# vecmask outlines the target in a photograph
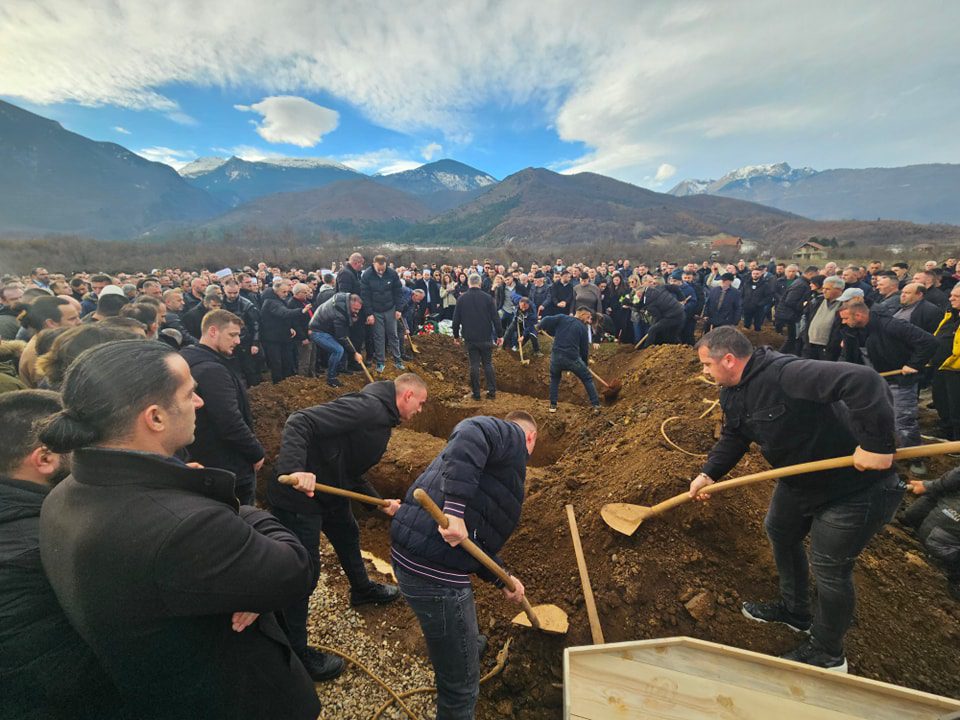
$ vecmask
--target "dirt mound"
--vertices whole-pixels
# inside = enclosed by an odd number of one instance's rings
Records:
[[[720,415],[718,408],[702,418],[719,389],[702,381],[695,351],[685,346],[662,346],[635,353],[631,347],[605,346],[593,353],[599,374],[624,382],[619,400],[596,418],[585,411],[583,386],[574,378],[564,377],[559,413],[547,414],[548,357],[534,358],[522,367],[516,354],[503,350],[494,353],[499,392],[496,401],[463,401],[468,370],[465,353],[444,336],[418,338],[419,356],[408,366],[428,380],[431,396],[423,413],[394,433],[386,455],[370,477],[382,491],[398,497],[440,450],[455,422],[479,413],[501,415],[519,407],[532,412],[540,424],[540,439],[528,473],[527,494],[520,526],[502,553],[508,564],[525,583],[532,603],[553,602],[569,612],[571,629],[564,639],[514,629],[508,624],[515,611],[492,586],[476,582],[480,625],[498,647],[508,635],[515,637],[509,664],[501,679],[483,686],[480,717],[558,718],[563,646],[590,643],[590,635],[564,511],[567,502],[574,505],[607,642],[687,635],[767,653],[782,653],[799,641],[790,631],[744,621],[738,608],[741,600],[777,597],[776,571],[762,524],[772,485],[752,486],[701,504],[689,503],[643,524],[633,537],[620,536],[601,522],[599,507],[613,501],[650,505],[685,491],[703,460],[675,449],[662,437],[661,426],[670,440],[691,453],[705,453],[713,443]],[[959,698],[960,606],[947,597],[942,573],[926,563],[917,542],[894,525],[882,531],[863,554],[856,575],[858,595],[857,623],[848,635],[847,653],[853,673]],[[277,386],[260,386],[251,392],[258,433],[272,462],[287,413],[341,394],[317,380],[292,379]],[[399,605],[385,615],[382,637],[422,650],[413,614]],[[388,526],[377,517],[363,521],[363,546],[385,557],[388,550]],[[735,476],[767,468],[755,450],[736,467]],[[351,376],[344,391],[360,389],[363,376]],[[930,463],[932,473],[950,467],[946,459]],[[777,345],[779,336],[767,332],[759,341]]]

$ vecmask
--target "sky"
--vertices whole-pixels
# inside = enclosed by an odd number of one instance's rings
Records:
[[[532,165],[568,173],[592,171],[663,192],[686,178],[713,179],[744,165],[781,162],[818,169],[897,166],[936,162],[960,163],[960,2],[863,0],[657,2],[637,0],[271,0],[164,0],[5,0],[0,6],[0,97],[90,138],[118,143],[148,158],[179,167],[199,157],[235,155],[251,161],[273,157],[328,157],[367,173],[400,171],[446,157],[464,162],[500,178]]]

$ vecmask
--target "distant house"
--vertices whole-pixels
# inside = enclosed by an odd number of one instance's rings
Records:
[[[914,246],[913,250],[917,253],[929,254],[933,254],[936,250],[932,244],[919,244]]]
[[[726,236],[714,239],[711,244],[711,250],[715,251],[726,250],[733,250],[739,252],[744,244],[741,237]]]
[[[805,241],[793,251],[793,258],[796,260],[806,261],[826,259],[827,254],[824,246],[814,241]]]

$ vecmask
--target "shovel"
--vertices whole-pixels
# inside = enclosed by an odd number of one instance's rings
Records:
[[[360,363],[364,373],[369,383],[373,383],[374,380],[368,369],[363,361],[362,356],[360,362]],[[355,356],[359,354],[353,344],[351,340],[347,337],[347,342],[351,350]]]
[[[512,623],[532,627],[552,634],[566,634],[568,627],[567,613],[555,605],[539,605],[533,608],[525,597],[522,601],[523,612],[514,617]],[[511,577],[495,562],[475,544],[470,539],[464,539],[459,545],[501,580],[509,591],[513,592],[516,587]],[[449,519],[423,489],[417,488],[414,492],[414,497],[442,528],[448,528]]]
[[[324,493],[343,497],[360,502],[381,507],[386,507],[390,505],[388,501],[383,499],[335,487],[322,484],[315,484],[315,490]],[[297,480],[289,475],[283,474],[278,476],[277,480],[282,485],[297,486]]]
[[[640,341],[635,344],[635,351],[640,349],[641,345],[646,341],[649,336],[649,332],[640,339]]]
[[[401,318],[404,326],[406,336],[409,341],[412,351],[416,354],[420,354],[419,350],[413,341],[408,324],[405,318]]]
[[[530,361],[529,359],[524,359],[523,352],[523,346],[525,338],[524,334],[525,330],[522,320],[518,319],[518,323],[519,337],[518,346],[520,357],[520,365],[529,365]]]
[[[615,530],[626,535],[632,535],[643,522],[648,519],[692,500],[688,491],[650,507],[624,503],[605,504],[601,509],[601,515],[605,523]],[[844,456],[835,458],[814,461],[768,470],[713,484],[701,490],[702,494],[709,495],[762,481],[853,466],[853,456]],[[960,440],[929,445],[914,446],[900,449],[894,455],[894,460],[901,460],[960,452]]]
[[[588,367],[588,369],[592,376],[602,384],[606,388],[603,392],[604,399],[611,403],[617,398],[622,388],[622,383],[618,380],[608,383],[594,371]]]

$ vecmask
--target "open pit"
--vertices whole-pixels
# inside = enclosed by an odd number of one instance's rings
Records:
[[[607,379],[623,380],[621,397],[597,418],[586,411],[586,396],[579,380],[565,373],[558,414],[547,414],[548,357],[534,358],[524,367],[515,353],[496,351],[497,400],[466,401],[468,366],[464,351],[445,336],[418,337],[419,356],[407,366],[427,381],[431,397],[420,415],[396,429],[383,459],[368,475],[384,496],[400,497],[440,450],[454,425],[477,413],[501,416],[516,408],[530,411],[540,424],[540,439],[528,471],[526,499],[520,526],[501,553],[511,570],[524,581],[531,603],[553,602],[569,613],[570,631],[564,638],[539,634],[509,624],[516,611],[492,586],[476,581],[478,619],[494,650],[513,637],[507,669],[482,687],[477,717],[560,718],[563,647],[590,644],[590,634],[563,505],[573,503],[607,642],[686,635],[771,654],[783,653],[798,642],[789,630],[744,621],[738,609],[741,600],[777,597],[776,572],[762,523],[772,486],[763,484],[728,493],[705,504],[688,504],[644,524],[631,538],[615,533],[603,523],[598,512],[604,503],[619,501],[650,505],[684,491],[702,460],[673,448],[660,433],[663,421],[679,415],[664,428],[671,441],[691,453],[705,453],[713,442],[720,417],[719,409],[700,419],[718,390],[698,379],[700,368],[692,348],[661,345],[635,354],[630,347],[602,345],[594,369]],[[857,619],[847,638],[847,656],[854,674],[960,698],[960,606],[946,595],[944,575],[928,562],[918,542],[894,522],[877,535],[862,555],[856,571]],[[270,472],[287,414],[363,387],[363,375],[344,376],[345,387],[334,391],[320,379],[292,378],[277,386],[261,385],[251,391],[257,433],[268,452],[263,474]],[[363,609],[364,631],[375,642],[415,657],[426,657],[415,616],[403,605]],[[370,703],[354,715],[343,710],[336,717],[370,718],[387,694],[351,669],[342,680],[320,690],[326,704],[338,693],[364,693]],[[390,552],[387,519],[379,513],[357,510],[364,548],[385,559]],[[344,582],[329,551],[324,566],[330,581],[317,592],[343,591]],[[735,469],[734,476],[768,467],[754,450]],[[931,476],[952,467],[946,457],[930,460]],[[779,345],[780,337],[768,332],[754,339]],[[493,651],[484,662],[484,671],[493,664]],[[379,668],[388,682],[391,668]],[[383,717],[403,717],[391,709]]]

